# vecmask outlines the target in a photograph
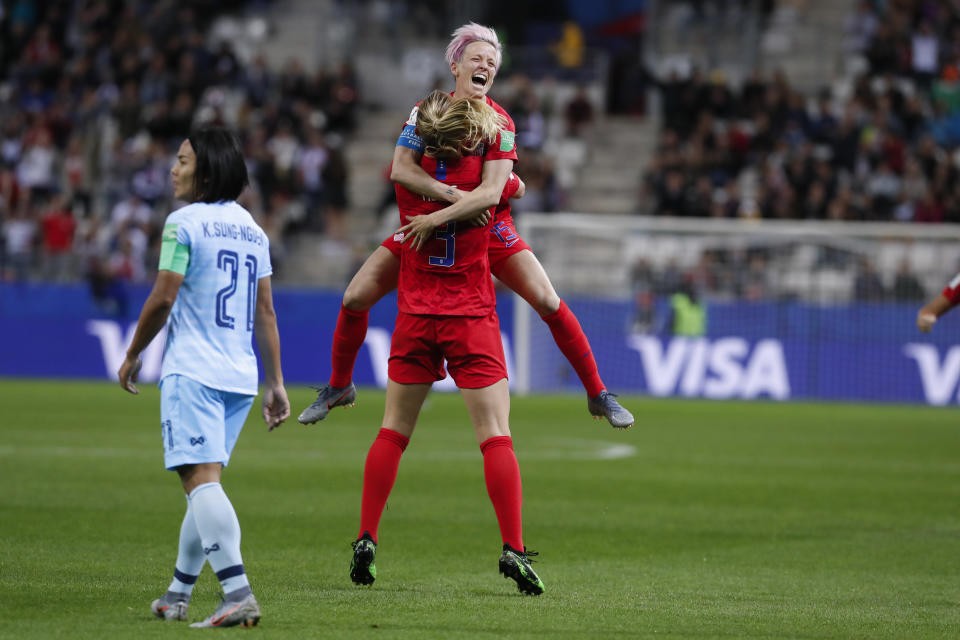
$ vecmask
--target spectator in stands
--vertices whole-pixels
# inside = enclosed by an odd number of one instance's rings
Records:
[[[11,210],[4,220],[2,226],[4,250],[4,268],[0,273],[4,280],[19,281],[27,279],[35,260],[35,250],[37,234],[37,225],[28,212],[27,207],[16,207]]]
[[[916,301],[926,299],[926,294],[925,289],[911,269],[910,263],[907,258],[902,258],[898,265],[891,291],[893,299],[897,301]]]
[[[254,203],[274,203],[273,193],[281,188],[289,201],[311,200],[302,193],[317,186],[299,181],[290,150],[305,145],[307,133],[317,126],[324,135],[333,129],[346,133],[353,129],[359,84],[352,68],[345,64],[334,73],[322,68],[309,76],[296,61],[280,76],[269,68],[262,56],[245,63],[229,42],[208,42],[207,31],[219,9],[210,4],[173,0],[159,3],[131,0],[115,11],[114,2],[19,3],[33,17],[16,20],[0,39],[0,73],[5,91],[0,91],[0,163],[15,175],[19,201],[29,209],[23,219],[38,219],[38,210],[49,194],[59,189],[76,208],[77,217],[90,222],[104,220],[131,190],[147,205],[165,208],[169,201],[166,176],[172,151],[195,125],[213,121],[233,124],[248,132],[246,145],[262,154],[248,156],[256,186],[265,192],[247,195]],[[338,185],[345,194],[345,170]],[[109,244],[122,246],[122,238],[114,237]],[[158,231],[153,225],[144,231],[151,236]],[[11,199],[0,187],[3,200]]]
[[[329,235],[335,241],[344,242],[346,238],[346,214],[349,203],[347,189],[349,174],[346,158],[340,140],[336,139],[330,147],[327,161],[323,169],[322,174],[326,192],[325,197],[325,221]]]
[[[70,207],[64,195],[56,194],[48,200],[47,207],[41,217],[43,260],[43,267],[42,276],[46,279],[60,281],[65,281],[71,276],[73,268],[71,251],[76,224]]]
[[[303,191],[305,214],[305,223],[308,229],[321,232],[324,228],[323,212],[324,202],[324,179],[323,175],[329,158],[329,151],[326,146],[322,132],[317,127],[312,127],[309,131],[306,145],[298,150],[296,161],[297,172],[300,184]]]
[[[886,299],[888,295],[886,288],[876,269],[872,260],[868,258],[862,258],[859,264],[859,270],[855,277],[853,293],[853,298],[858,301],[865,302],[878,302]]]
[[[126,198],[118,202],[111,211],[110,220],[110,224],[116,234],[130,225],[145,227],[151,222],[152,214],[151,208],[134,192],[130,192]]]
[[[872,8],[869,0],[859,0],[854,9],[847,17],[845,21],[846,43],[848,51],[862,53],[867,50],[874,35],[879,25],[879,21]]]
[[[697,294],[691,274],[686,274],[678,290],[670,296],[670,313],[666,326],[672,336],[692,338],[705,336],[706,332],[707,310],[701,303]]]
[[[594,116],[594,110],[593,105],[587,93],[586,87],[581,84],[577,86],[575,94],[567,104],[564,111],[567,135],[574,137],[580,137],[586,128],[593,122]]]
[[[932,83],[938,72],[939,66],[939,40],[929,20],[923,19],[920,23],[918,29],[913,33],[911,41],[911,52],[910,59],[914,78],[921,90],[929,91]]]

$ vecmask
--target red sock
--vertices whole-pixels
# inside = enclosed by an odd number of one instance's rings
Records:
[[[589,397],[595,397],[606,388],[600,377],[590,345],[576,317],[562,299],[559,308],[556,312],[542,317],[543,321],[548,325],[558,347],[573,367],[586,390]]]
[[[332,370],[329,382],[331,386],[340,388],[348,386],[352,380],[353,369],[358,352],[364,341],[368,327],[369,311],[353,311],[341,305],[333,338],[331,359],[332,363]]]
[[[362,494],[360,531],[358,538],[368,531],[376,543],[377,531],[382,513],[396,478],[400,459],[409,441],[407,437],[389,429],[381,428],[368,453],[365,464]]]
[[[514,453],[511,436],[495,436],[484,441],[480,446],[483,456],[485,477],[488,494],[495,510],[503,541],[517,551],[523,551],[521,507],[522,503],[522,491],[520,470]]]

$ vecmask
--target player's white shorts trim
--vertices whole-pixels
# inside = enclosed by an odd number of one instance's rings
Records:
[[[161,379],[161,433],[163,442],[165,468],[170,469],[186,464],[192,464],[220,462],[226,466],[256,396],[213,389],[182,375],[172,374]]]

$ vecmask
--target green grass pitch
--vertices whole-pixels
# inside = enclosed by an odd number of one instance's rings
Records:
[[[620,433],[588,417],[584,396],[513,397],[512,428],[524,482],[525,542],[541,554],[536,566],[548,589],[542,597],[525,597],[496,572],[501,540],[483,482],[482,460],[461,399],[453,393],[430,396],[381,524],[377,583],[366,589],[349,581],[350,542],[357,532],[363,460],[382,417],[383,393],[362,388],[355,409],[335,409],[325,422],[305,428],[294,420],[267,434],[256,404],[223,481],[242,523],[244,562],[264,614],[259,628],[244,632],[267,638],[956,638],[960,632],[960,425],[957,410],[914,407],[714,402],[621,398],[639,419],[635,428]],[[151,617],[148,603],[163,592],[171,578],[184,502],[176,475],[162,470],[158,390],[145,384],[136,398],[107,383],[0,381],[0,638],[167,638],[195,632]],[[203,619],[218,603],[219,586],[207,567],[195,589],[189,620]],[[290,389],[294,415],[313,399],[309,388]]]

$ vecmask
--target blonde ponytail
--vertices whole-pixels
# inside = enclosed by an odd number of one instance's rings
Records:
[[[441,91],[434,91],[420,103],[417,119],[417,131],[424,143],[424,153],[428,156],[445,159],[456,159],[475,149],[482,143],[494,143],[500,130],[506,127],[506,119],[482,100],[466,99],[453,100],[449,95]]]

